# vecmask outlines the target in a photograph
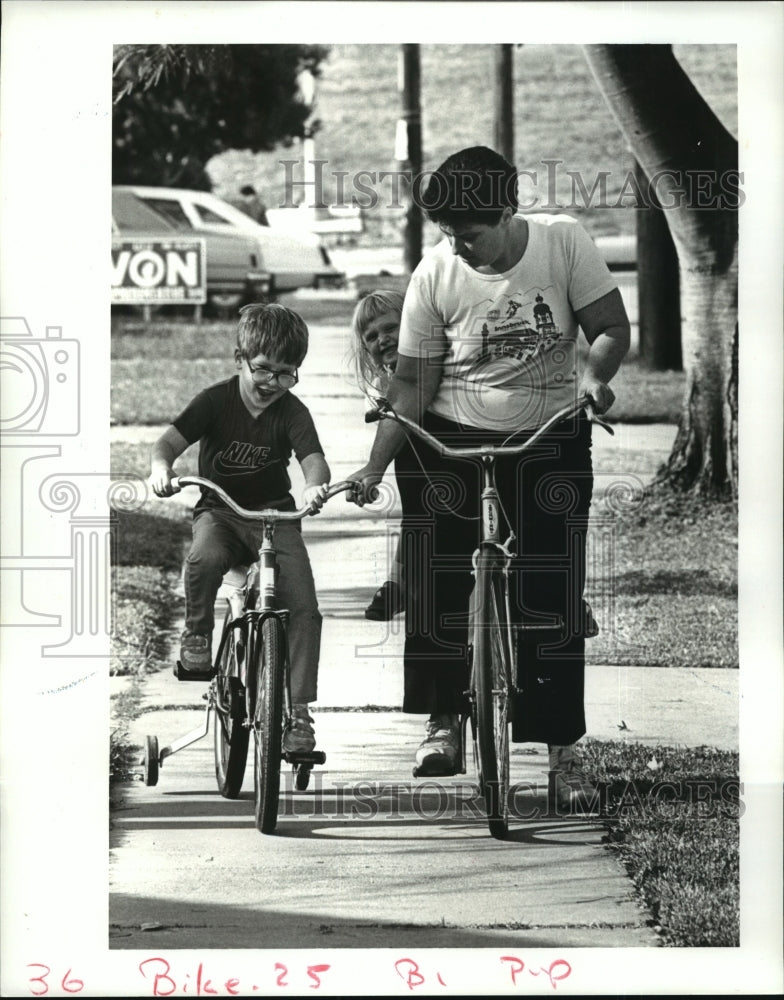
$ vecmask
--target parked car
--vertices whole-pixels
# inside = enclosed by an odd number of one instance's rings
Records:
[[[224,311],[235,309],[248,302],[268,300],[271,284],[271,276],[261,265],[257,243],[252,236],[236,231],[205,231],[198,234],[205,241],[206,261],[206,291],[208,304],[215,310]],[[114,236],[157,240],[183,235],[183,230],[127,188],[114,186],[112,190],[112,232]]]
[[[245,213],[212,193],[194,190],[162,187],[131,185],[119,189],[130,191],[181,229],[187,229],[199,234],[242,233],[256,240],[260,266],[271,275],[270,295],[295,291],[300,288],[316,288],[324,286],[339,286],[345,283],[345,276],[333,266],[326,248],[317,237],[298,236],[261,225]]]

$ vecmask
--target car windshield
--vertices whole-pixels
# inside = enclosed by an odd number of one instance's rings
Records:
[[[172,223],[135,196],[132,192],[114,189],[112,193],[112,215],[115,226],[122,232],[173,231],[177,229]]]

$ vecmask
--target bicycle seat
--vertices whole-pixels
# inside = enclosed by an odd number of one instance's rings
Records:
[[[223,597],[227,597],[231,594],[245,587],[250,567],[246,564],[235,564],[224,576],[218,592],[218,596]]]

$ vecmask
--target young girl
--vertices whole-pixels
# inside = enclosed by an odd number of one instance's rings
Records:
[[[357,384],[369,398],[385,396],[389,378],[394,371],[397,360],[397,346],[404,295],[394,290],[377,290],[363,297],[356,306],[352,320],[353,338],[353,359]],[[403,566],[399,541],[388,579],[375,594],[365,613],[366,618],[379,621],[391,619],[403,609]]]

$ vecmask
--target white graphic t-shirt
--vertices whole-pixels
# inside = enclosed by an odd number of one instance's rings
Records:
[[[476,272],[452,252],[447,238],[424,257],[412,275],[403,310],[398,351],[403,355],[428,359],[443,367],[443,377],[429,411],[465,425],[510,432],[536,428],[575,399],[578,385],[576,312],[618,287],[616,282],[591,238],[577,221],[565,215],[524,215],[529,227],[528,244],[521,260],[506,273],[489,275]]]

